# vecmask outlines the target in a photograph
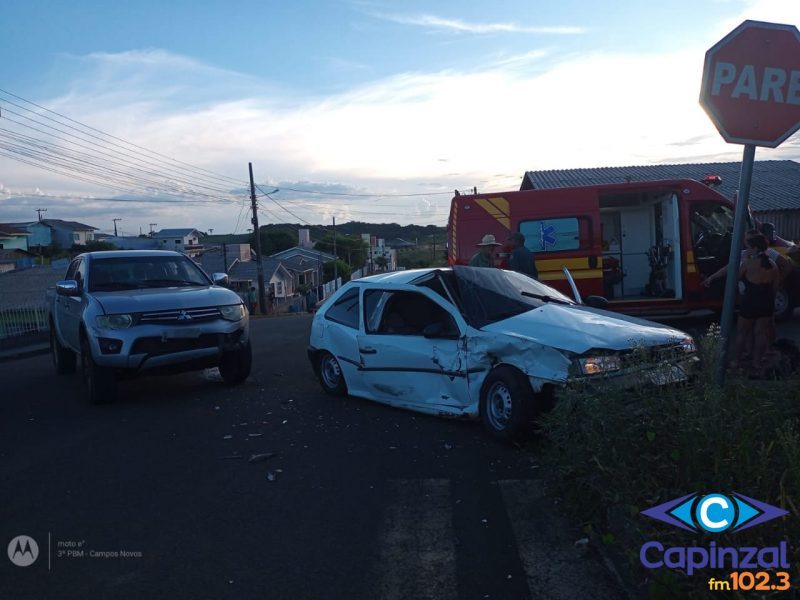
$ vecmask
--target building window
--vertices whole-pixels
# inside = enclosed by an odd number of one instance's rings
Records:
[[[73,240],[76,241],[80,241],[80,234],[78,233],[73,233]]]
[[[174,243],[177,245],[181,243],[181,240],[180,239],[176,239],[175,241],[174,239]]]

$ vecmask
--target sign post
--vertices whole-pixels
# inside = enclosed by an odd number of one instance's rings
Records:
[[[775,148],[800,129],[800,33],[795,26],[746,20],[706,52],[703,74],[700,102],[724,139],[729,143],[744,144],[744,150],[728,266],[721,323],[722,349],[716,380],[720,386],[724,383],[737,289],[740,253],[742,249],[756,145]]]

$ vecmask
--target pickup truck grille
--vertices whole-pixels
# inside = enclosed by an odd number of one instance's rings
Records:
[[[163,340],[158,337],[150,337],[138,338],[134,343],[130,354],[147,354],[151,356],[156,356],[173,353],[198,349],[216,347],[219,345],[220,337],[216,334],[203,334],[196,338],[182,339],[169,339]]]
[[[138,319],[138,324],[187,324],[215,320],[221,318],[220,310],[215,307],[208,307],[204,308],[178,309],[141,313]]]

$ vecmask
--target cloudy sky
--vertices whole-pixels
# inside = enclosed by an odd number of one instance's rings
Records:
[[[453,189],[516,190],[525,170],[740,160],[742,147],[725,144],[698,103],[704,52],[746,18],[800,25],[799,0],[673,0],[666,2],[496,0],[491,2],[328,0],[214,2],[199,0],[137,0],[123,4],[101,0],[4,0],[0,71],[0,222],[33,220],[36,208],[48,208],[47,217],[82,221],[108,232],[115,217],[126,235],[163,227],[195,227],[216,233],[248,230],[248,161],[253,163],[263,222],[322,222],[354,220],[445,225]],[[800,159],[800,140],[797,135],[775,150],[758,149],[756,159]]]

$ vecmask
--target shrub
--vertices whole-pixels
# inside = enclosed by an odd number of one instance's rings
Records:
[[[693,492],[738,492],[792,512],[791,518],[777,519],[728,538],[726,534],[714,537],[719,543],[775,545],[782,539],[800,540],[800,424],[800,384],[799,380],[766,382],[731,378],[722,390],[712,384],[720,341],[718,330],[711,330],[700,342],[701,368],[693,384],[656,389],[642,385],[623,391],[604,384],[566,391],[541,423],[545,438],[544,450],[553,487],[571,516],[590,532],[616,547],[616,553],[626,556],[637,583],[648,586],[651,594],[659,595],[658,589],[679,587],[682,581],[664,568],[655,573],[639,566],[638,550],[644,538],[686,545],[710,541],[702,536],[692,534],[641,516],[639,511]],[[701,593],[700,578],[695,574],[682,592]],[[793,548],[797,560],[799,548]]]

